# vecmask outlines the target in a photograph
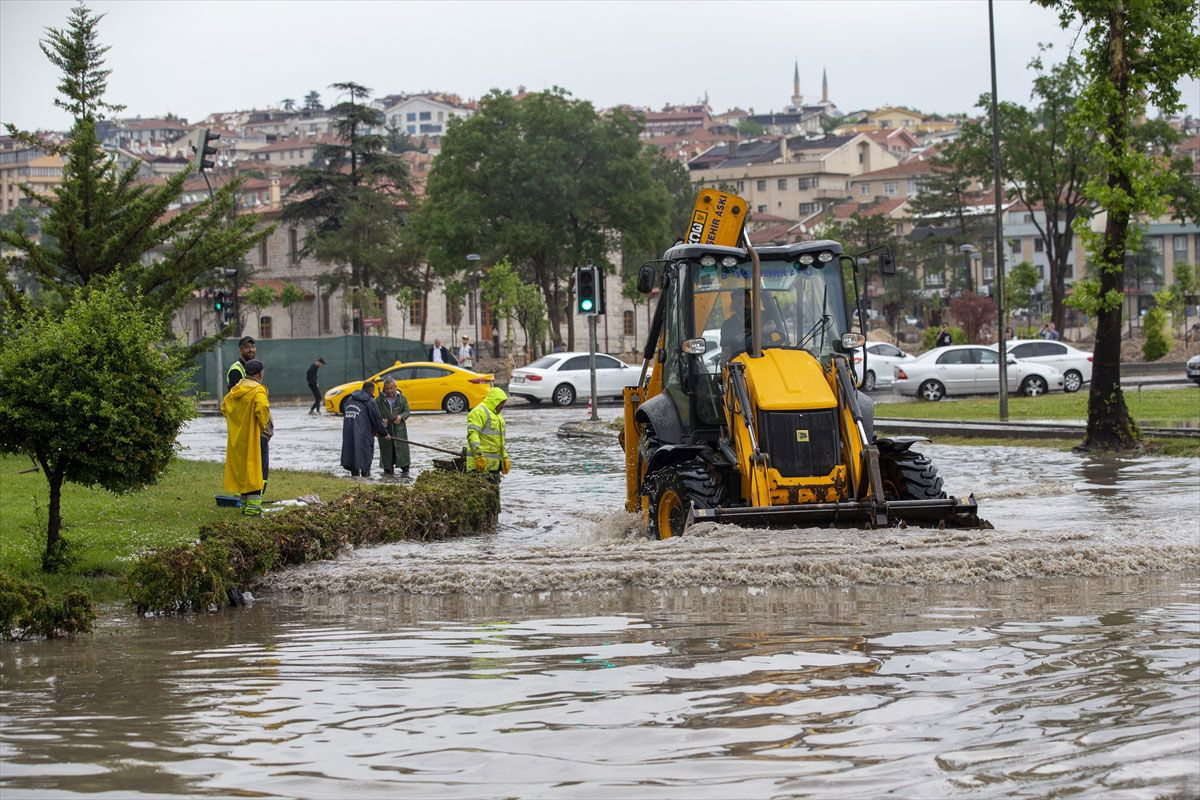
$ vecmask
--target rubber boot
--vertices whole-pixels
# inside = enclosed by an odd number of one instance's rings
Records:
[[[242,514],[249,516],[258,516],[262,514],[262,498],[261,494],[251,494],[243,497]]]

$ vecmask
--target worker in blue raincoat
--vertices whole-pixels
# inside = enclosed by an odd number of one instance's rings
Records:
[[[343,435],[341,455],[341,466],[350,471],[351,475],[357,477],[369,477],[374,454],[374,437],[387,435],[373,395],[373,386],[371,382],[365,382],[362,387],[344,400],[342,405],[343,421]]]
[[[470,411],[467,418],[467,437],[468,453],[466,466],[468,471],[480,473],[498,482],[500,475],[509,473],[511,465],[506,448],[505,435],[506,424],[500,413],[507,401],[507,395],[499,387],[492,387],[482,402]]]

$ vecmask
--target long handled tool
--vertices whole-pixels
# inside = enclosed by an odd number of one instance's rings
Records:
[[[462,451],[455,451],[410,440],[394,437],[386,437],[393,441],[400,442],[425,448],[457,457],[462,455]]]

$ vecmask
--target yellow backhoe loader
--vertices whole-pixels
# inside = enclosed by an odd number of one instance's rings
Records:
[[[641,513],[648,528],[661,539],[680,534],[693,522],[711,520],[750,526],[813,526],[836,524],[881,527],[901,522],[933,526],[983,527],[974,498],[947,497],[934,465],[910,446],[924,437],[875,437],[872,400],[857,389],[852,353],[864,343],[865,324],[858,296],[859,270],[877,263],[883,275],[895,274],[894,259],[884,247],[850,258],[836,241],[824,240],[754,248],[744,228],[748,209],[742,197],[706,189],[697,198],[687,235],[658,261],[645,263],[638,276],[638,291],[659,296],[647,340],[640,383],[625,390],[623,443],[626,458],[627,510]]]

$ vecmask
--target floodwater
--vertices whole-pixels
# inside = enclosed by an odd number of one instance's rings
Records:
[[[954,494],[975,493],[995,531],[759,531],[704,524],[671,541],[648,541],[625,511],[621,453],[615,442],[557,439],[556,427],[586,411],[516,407],[507,414],[514,469],[502,487],[504,510],[496,533],[452,542],[367,548],[269,577],[251,608],[181,618],[139,619],[125,608],[109,608],[97,634],[68,642],[30,642],[0,647],[0,795],[18,797],[112,794],[316,797],[878,797],[1197,797],[1200,781],[1200,459],[1096,459],[1041,449],[924,445]],[[272,465],[337,470],[340,418],[307,417],[303,409],[278,409]],[[409,438],[457,450],[466,418],[431,413],[410,419]],[[221,419],[196,420],[180,439],[185,457],[220,460],[224,441]],[[414,448],[414,468],[426,468],[435,454]]]

